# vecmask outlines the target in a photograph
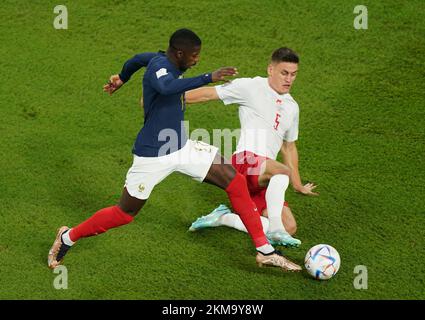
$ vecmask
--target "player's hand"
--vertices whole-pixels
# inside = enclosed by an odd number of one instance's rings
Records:
[[[313,192],[313,188],[314,189],[318,186],[312,183],[308,183],[303,186],[298,187],[300,188],[295,188],[295,191],[301,193],[305,195],[311,195],[316,196],[320,194],[316,192]]]
[[[111,95],[123,85],[125,83],[120,79],[119,75],[112,75],[110,78],[110,79],[107,84],[103,86],[103,91],[109,93],[109,95]]]
[[[238,73],[236,68],[234,67],[224,67],[217,70],[212,73],[212,82],[225,81],[227,76],[234,76]]]

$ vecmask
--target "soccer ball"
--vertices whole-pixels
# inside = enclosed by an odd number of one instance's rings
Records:
[[[325,244],[319,244],[312,247],[306,254],[304,263],[307,271],[310,275],[316,279],[321,280],[325,280],[329,279],[335,275],[338,271],[340,267],[340,262],[341,262],[339,254],[336,249],[329,245]]]

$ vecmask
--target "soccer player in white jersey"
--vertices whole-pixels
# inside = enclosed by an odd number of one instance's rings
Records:
[[[299,109],[298,105],[289,92],[297,74],[299,59],[298,55],[292,50],[288,48],[279,48],[272,53],[271,61],[267,69],[269,77],[240,78],[226,84],[213,87],[204,87],[186,92],[185,98],[187,103],[202,102],[221,99],[225,104],[239,104],[239,115],[241,126],[241,135],[235,152],[232,158],[232,163],[239,173],[246,177],[251,197],[264,217],[262,217],[263,228],[270,241],[275,245],[294,246],[299,246],[301,242],[297,239],[291,237],[296,231],[296,221],[284,198],[289,182],[289,176],[295,190],[306,195],[318,195],[312,190],[317,187],[312,183],[302,184],[298,167],[298,154],[295,142],[298,138],[299,120]],[[221,205],[208,215],[200,218],[193,223],[189,230],[194,231],[201,228],[225,225],[242,231],[246,231],[238,216],[234,214],[225,206]],[[275,160],[279,152],[283,154],[284,164]]]

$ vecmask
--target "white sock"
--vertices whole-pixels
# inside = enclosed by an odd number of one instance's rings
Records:
[[[220,225],[226,226],[237,229],[238,230],[246,233],[248,232],[239,215],[232,213],[228,213],[223,215],[219,218],[219,221]],[[261,216],[261,221],[263,228],[264,233],[268,233],[267,232],[269,228],[269,220],[265,217]]]
[[[70,234],[71,229],[66,230],[68,231],[63,232],[61,238],[62,236],[62,242],[67,245],[70,246],[71,246],[76,242],[71,241],[69,234]]]
[[[274,252],[275,250],[270,244],[266,244],[262,246],[256,248],[256,250],[264,254],[268,254]]]
[[[283,225],[282,218],[282,211],[284,204],[285,196],[285,192],[288,187],[289,183],[289,177],[286,175],[279,174],[273,176],[270,180],[265,194],[266,199],[269,222],[269,232],[286,231]]]

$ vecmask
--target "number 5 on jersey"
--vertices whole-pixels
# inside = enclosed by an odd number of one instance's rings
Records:
[[[280,123],[279,118],[282,116],[278,113],[276,113],[276,115],[274,128],[276,131]]]

